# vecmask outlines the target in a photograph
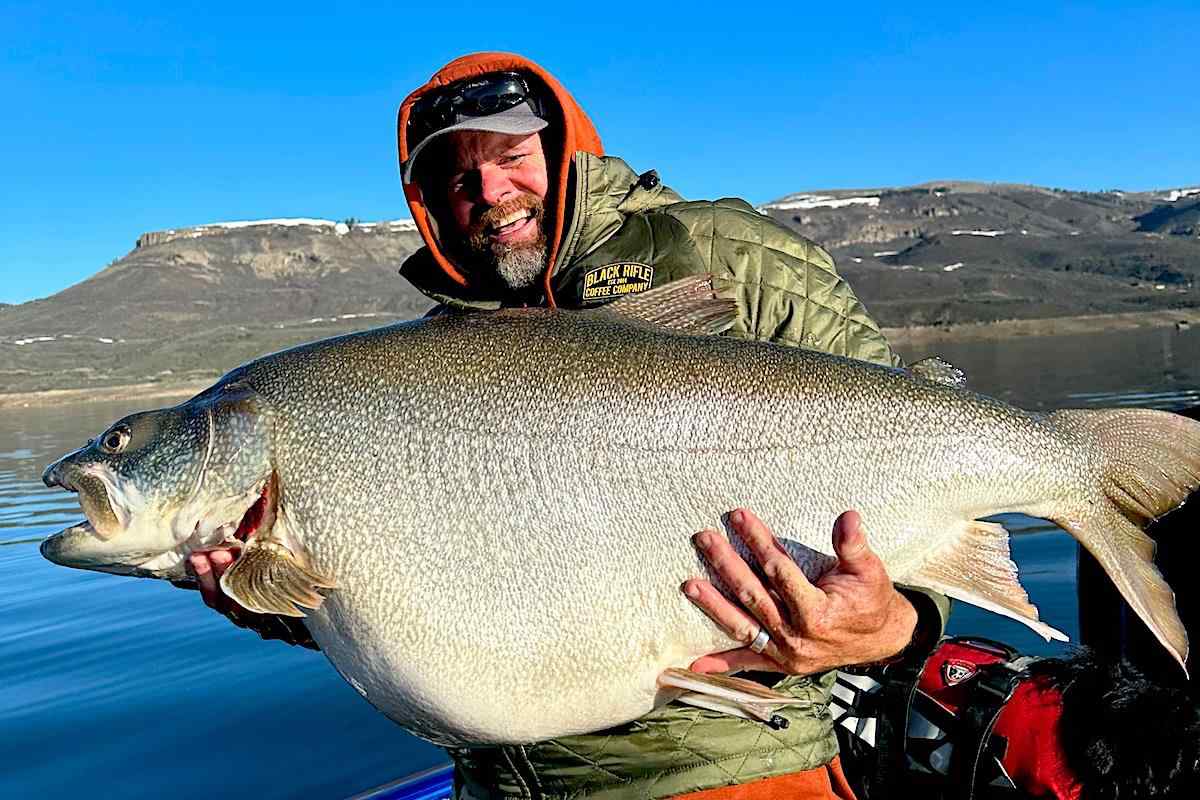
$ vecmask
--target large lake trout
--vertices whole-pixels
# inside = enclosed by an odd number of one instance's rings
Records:
[[[87,520],[46,540],[41,551],[60,565],[179,580],[191,550],[245,539],[242,555],[221,580],[225,592],[251,610],[307,616],[311,633],[336,668],[368,700],[415,734],[442,744],[527,742],[604,728],[633,719],[685,692],[735,714],[770,707],[772,693],[714,679],[692,682],[679,670],[700,655],[743,645],[726,637],[679,591],[682,581],[705,571],[689,537],[735,507],[750,507],[770,524],[813,579],[832,563],[829,530],[839,512],[857,508],[893,580],[923,586],[1017,619],[1052,637],[1020,586],[1003,527],[974,520],[1003,511],[1053,519],[1085,545],[1164,646],[1183,664],[1188,642],[1142,527],[1180,503],[1200,482],[1200,425],[1178,415],[1146,410],[1073,410],[1033,414],[933,378],[799,349],[700,335],[728,320],[728,304],[711,299],[704,282],[684,281],[590,311],[519,310],[439,317],[328,339],[261,358],[234,370],[205,392],[175,407],[131,415],[46,469],[45,482],[78,492]]]

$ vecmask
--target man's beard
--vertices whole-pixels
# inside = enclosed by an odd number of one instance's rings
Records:
[[[503,283],[513,290],[525,289],[531,286],[545,273],[547,266],[547,240],[543,226],[544,216],[544,205],[541,199],[531,194],[524,194],[486,210],[471,226],[467,244],[471,253],[476,259],[493,268]],[[532,224],[536,226],[535,237],[510,244],[491,241],[490,235],[495,232],[495,224],[517,211],[532,211]]]

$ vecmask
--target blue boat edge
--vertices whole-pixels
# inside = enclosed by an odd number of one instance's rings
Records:
[[[352,796],[346,800],[444,800],[452,795],[454,766],[448,763],[418,772]]]

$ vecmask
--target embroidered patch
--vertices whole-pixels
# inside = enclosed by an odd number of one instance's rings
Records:
[[[589,270],[585,273],[583,283],[583,299],[588,300],[617,298],[629,294],[642,292],[651,288],[653,282],[654,268],[646,264],[635,262],[617,262]]]
[[[962,683],[975,675],[977,671],[976,666],[967,662],[946,660],[942,666],[942,676],[943,680],[947,686],[953,686]]]

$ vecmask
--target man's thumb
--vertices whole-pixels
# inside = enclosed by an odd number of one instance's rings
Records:
[[[860,516],[857,511],[848,511],[840,515],[835,523],[833,535],[833,546],[840,563],[845,566],[852,566],[861,564],[873,557]]]

